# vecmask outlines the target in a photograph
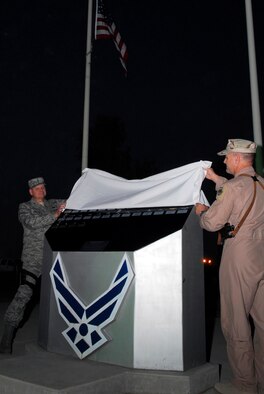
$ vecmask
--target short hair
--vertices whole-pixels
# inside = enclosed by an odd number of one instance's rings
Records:
[[[243,160],[250,162],[251,164],[253,163],[255,158],[255,154],[253,153],[240,153],[241,157],[242,155]]]

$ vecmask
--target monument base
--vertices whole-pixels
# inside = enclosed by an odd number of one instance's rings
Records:
[[[55,394],[96,394],[193,394],[210,393],[215,383],[219,381],[218,366],[207,363],[195,368],[182,372],[172,372],[137,370],[130,369],[88,360],[81,362],[77,362],[72,357],[62,356],[54,353],[46,352],[34,343],[30,343],[26,345],[26,353],[22,356],[13,356],[11,361],[10,356],[1,359],[0,374],[0,394],[5,393],[24,393],[45,394],[48,392]],[[36,370],[42,371],[40,374],[36,374]]]

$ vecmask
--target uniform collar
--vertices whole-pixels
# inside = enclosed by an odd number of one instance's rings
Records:
[[[247,167],[243,169],[242,169],[237,173],[235,174],[235,178],[236,177],[242,174],[247,174],[251,176],[254,176],[256,174],[255,170],[252,166],[248,166],[250,167]]]
[[[46,199],[44,199],[43,204],[37,203],[33,197],[32,196],[31,201],[32,203],[38,206],[45,206],[46,204]]]

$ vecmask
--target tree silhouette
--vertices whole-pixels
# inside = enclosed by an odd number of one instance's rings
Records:
[[[118,117],[114,117],[103,115],[98,115],[96,119],[95,124],[91,129],[89,137],[89,167],[100,169],[119,176],[129,179],[140,179],[154,174],[158,172],[154,160],[148,160],[144,157],[140,158],[140,155],[136,157],[131,158],[130,150],[127,144],[127,135],[125,127],[122,121]]]
[[[99,169],[124,177],[126,177],[128,173],[129,163],[129,149],[125,146],[126,136],[125,127],[119,118],[102,115],[98,115],[95,124],[94,128],[91,129],[89,137],[90,141],[89,150],[89,167]]]

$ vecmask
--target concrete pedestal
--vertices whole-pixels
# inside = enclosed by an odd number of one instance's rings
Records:
[[[205,363],[205,336],[204,291],[202,256],[202,233],[195,214],[189,211],[181,228],[175,231],[136,250],[100,251],[67,251],[53,250],[46,239],[40,310],[39,344],[49,351],[64,354],[70,354],[85,359],[87,352],[76,352],[62,333],[70,327],[60,309],[60,303],[65,301],[63,292],[68,292],[85,311],[75,327],[73,342],[82,340],[90,346],[87,357],[92,360],[134,368],[157,370],[181,371],[201,365]],[[101,332],[106,338],[102,346],[97,347],[89,342],[92,327],[91,320],[87,319],[88,310],[101,300],[113,287],[114,278],[119,275],[120,265],[125,259],[132,271],[129,286],[122,295],[122,300],[116,297],[119,304],[114,320],[105,325],[101,317],[99,331],[97,324],[96,335]],[[61,293],[53,289],[50,274],[54,263],[59,258],[64,280],[60,286],[65,287]],[[140,227],[134,237],[140,237]],[[73,302],[69,309],[74,308]],[[109,305],[104,303],[103,308]]]

